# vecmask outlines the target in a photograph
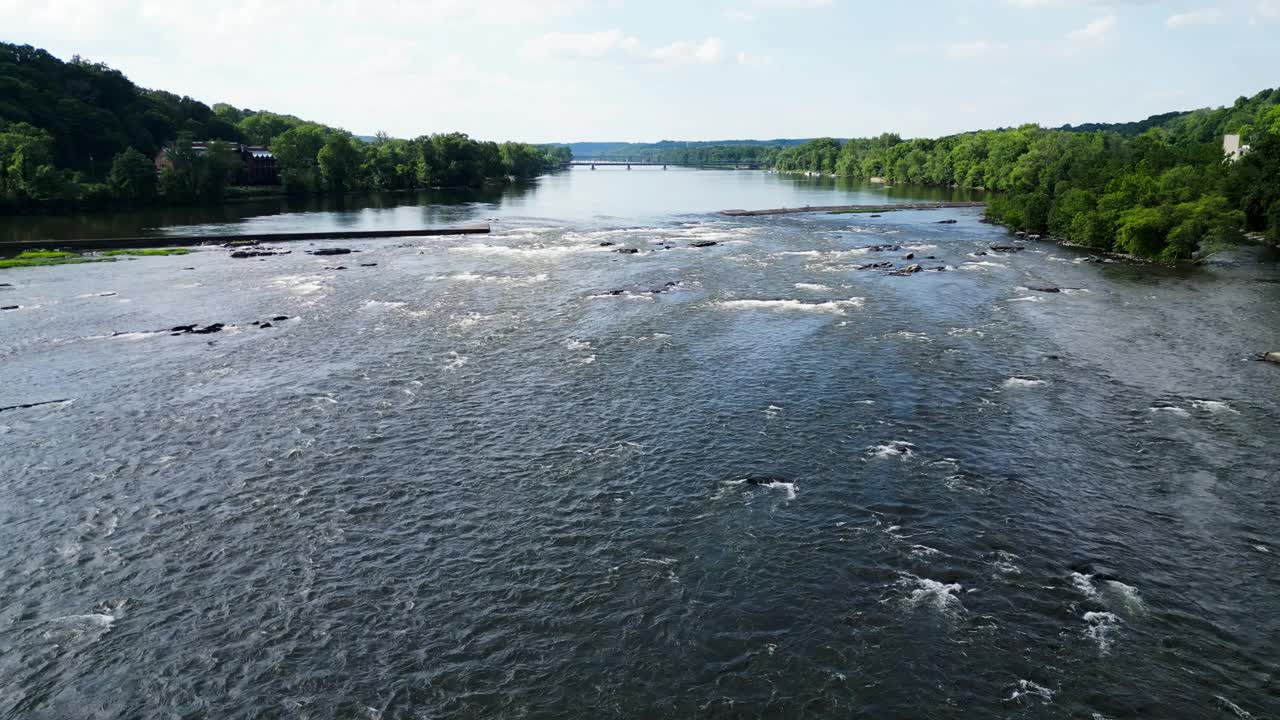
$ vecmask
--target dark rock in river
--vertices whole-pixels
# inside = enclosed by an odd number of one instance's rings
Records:
[[[1019,252],[1025,249],[1024,246],[1003,244],[994,244],[989,247],[993,251],[1009,253]]]
[[[690,247],[698,248],[714,246],[718,244],[716,241],[704,240],[700,240],[698,241],[694,241],[690,243]]]
[[[1042,236],[1038,234],[1027,235],[1027,239],[1033,241],[1041,241]]]
[[[1263,354],[1262,359],[1266,361],[1280,364],[1280,352],[1268,352]]]
[[[621,254],[635,254],[639,253],[639,250],[634,248],[619,248],[613,251],[613,252]]]
[[[363,267],[376,267],[378,263],[361,263],[360,266]]]
[[[903,259],[908,260],[914,259],[914,253],[909,253],[905,255]]]
[[[609,241],[603,241],[599,243],[599,247],[608,247],[616,245],[616,243]]]
[[[1060,288],[1052,286],[1043,286],[1041,287],[1028,287],[1028,290],[1032,291],[1048,293],[1057,293],[1062,292]]]
[[[202,327],[196,324],[177,326],[168,331],[174,335],[191,334],[213,334],[221,331],[227,326],[223,323],[215,323]]]
[[[290,254],[292,251],[258,250],[240,250],[231,253],[231,257],[237,259],[261,257],[267,257],[279,255]]]
[[[315,256],[326,256],[343,255],[352,253],[352,250],[345,248],[327,248],[307,252]]]
[[[986,256],[989,254],[985,251],[978,251],[972,254],[975,256]]]
[[[869,264],[853,265],[853,269],[857,270],[880,269],[884,269],[893,267],[893,262],[881,262]]]
[[[908,276],[922,271],[923,269],[921,265],[917,264],[913,264],[904,268],[890,272],[889,274],[896,276]]]
[[[323,269],[328,270],[347,270],[347,266],[338,266],[334,267],[332,266],[328,266]]]
[[[270,323],[268,322],[264,322],[259,325],[260,330],[261,329],[271,328],[274,326]]]
[[[859,248],[871,252],[893,252],[901,250],[901,247],[897,245],[872,245],[870,246],[866,246]]]
[[[12,306],[6,306],[0,307],[0,311],[5,311],[21,309],[19,305],[14,305]]]
[[[946,220],[938,221],[934,224],[956,224],[958,221],[955,219],[948,219]]]
[[[274,322],[280,322],[289,320],[291,318],[288,316],[277,316],[270,319]]]
[[[868,216],[871,218],[880,218],[883,216],[879,214],[873,214]]]

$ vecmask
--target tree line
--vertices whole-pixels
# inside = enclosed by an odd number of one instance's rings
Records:
[[[1163,259],[1188,258],[1204,245],[1239,241],[1244,231],[1260,231],[1273,243],[1280,240],[1280,90],[1267,90],[1227,107],[1161,115],[1140,123],[1080,128],[1046,129],[1033,125],[929,139],[905,140],[893,133],[842,142],[826,137],[779,153],[773,166],[781,172],[811,172],[892,183],[986,189],[992,192],[986,215],[1014,229],[1060,237],[1091,248]],[[1237,161],[1223,158],[1222,134],[1239,133],[1251,149]]]
[[[0,43],[0,213],[121,204],[210,202],[224,199],[245,171],[236,144],[263,145],[273,152],[284,191],[291,193],[403,190],[432,187],[473,188],[491,182],[533,177],[566,164],[571,158],[567,147],[477,141],[462,133],[432,134],[408,140],[387,137],[359,138],[346,131],[286,115],[216,104],[211,107],[191,98],[137,87],[116,69],[76,57],[67,63],[38,48]],[[163,150],[167,166],[158,174],[153,159]],[[194,142],[208,142],[204,148],[193,148]]]

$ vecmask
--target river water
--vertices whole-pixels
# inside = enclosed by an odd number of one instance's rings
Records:
[[[0,321],[0,406],[66,398],[72,401],[0,414],[0,718],[597,718],[772,717],[1265,718],[1280,711],[1280,368],[1247,357],[1280,347],[1280,274],[1273,263],[1224,263],[1190,270],[1091,262],[1080,252],[1036,242],[1014,255],[987,249],[1009,237],[971,210],[726,219],[717,209],[940,198],[908,189],[874,190],[755,173],[580,169],[491,197],[372,200],[328,209],[257,203],[160,226],[147,216],[12,221],[4,233],[90,234],[103,227],[150,233],[403,227],[494,219],[492,236],[293,245],[291,255],[237,261],[223,249],[110,263],[3,271]],[[929,270],[905,277],[856,266],[885,260],[904,267],[908,252]],[[174,336],[156,329],[213,321],[232,325],[219,334]],[[342,244],[359,253],[319,258],[302,251]]]

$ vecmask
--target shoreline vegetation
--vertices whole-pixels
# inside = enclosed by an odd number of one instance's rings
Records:
[[[74,57],[67,63],[36,47],[0,43],[0,215],[219,203],[235,199],[431,189],[472,189],[534,177],[564,166],[572,158],[567,147],[476,140],[463,133],[438,133],[405,140],[381,135],[362,139],[347,131],[291,116],[216,104],[211,107],[191,98],[136,86],[117,70]],[[280,185],[237,186],[247,172],[236,146],[241,143],[269,148],[276,162]],[[156,158],[163,152],[165,160],[158,172]]]
[[[885,183],[984,190],[989,193],[986,218],[1013,231],[1059,239],[1086,249],[1168,261],[1185,260],[1220,247],[1246,242],[1246,233],[1257,233],[1274,245],[1280,240],[1280,91],[1267,90],[1223,108],[1161,115],[1139,123],[1047,129],[1035,125],[967,133],[934,139],[903,139],[895,134],[843,141],[825,138],[779,151],[773,168],[776,172],[840,177]],[[1225,157],[1222,136],[1237,133],[1250,149],[1239,158]]]

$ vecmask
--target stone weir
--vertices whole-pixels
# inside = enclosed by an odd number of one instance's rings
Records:
[[[952,208],[973,208],[984,207],[988,204],[984,202],[934,202],[932,203],[903,203],[876,205],[803,206],[805,207],[752,210],[734,209],[721,211],[722,215],[738,217],[808,213],[876,213],[903,210],[928,210]]]
[[[258,233],[170,236],[155,236],[128,238],[103,238],[0,242],[0,258],[27,250],[58,249],[77,251],[94,250],[150,248],[192,246],[211,244],[304,241],[394,238],[482,234],[490,233],[490,224],[484,223],[446,228],[361,231],[328,231],[281,233]]]

